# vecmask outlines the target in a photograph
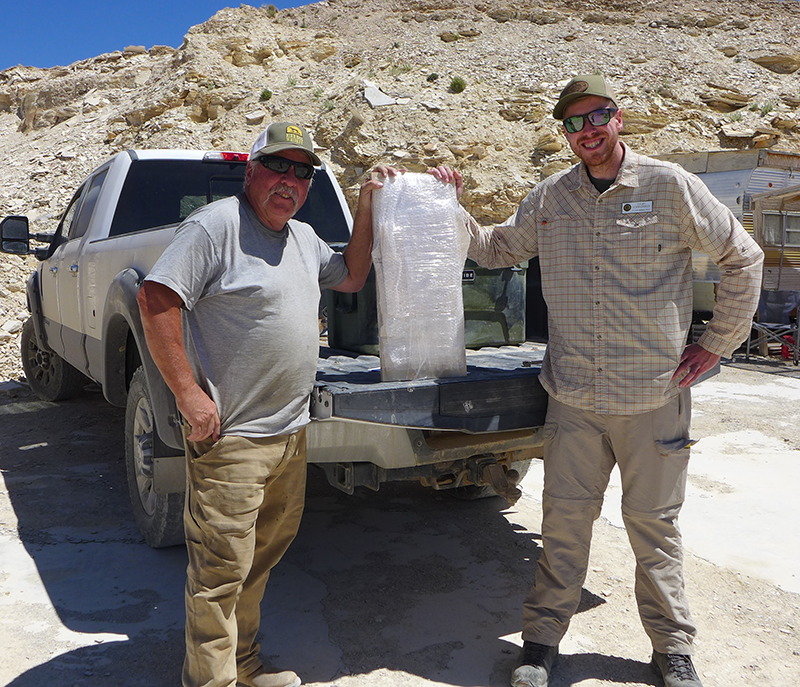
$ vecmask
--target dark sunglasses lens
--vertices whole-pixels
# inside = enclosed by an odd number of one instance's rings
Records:
[[[568,133],[575,133],[579,131],[583,128],[584,124],[584,116],[580,115],[576,115],[568,118],[564,120],[564,124],[565,128]]]
[[[263,157],[259,158],[259,162],[266,168],[277,173],[284,173],[288,171],[291,165],[290,161],[279,158],[273,158]]]
[[[313,176],[314,172],[313,166],[306,163],[294,162],[294,168],[295,176],[301,179],[305,180],[309,179]]]
[[[588,115],[589,120],[593,126],[597,127],[605,125],[609,123],[611,117],[612,111],[608,109],[597,111],[593,112]]]
[[[262,157],[257,160],[266,168],[277,173],[284,174],[293,166],[296,178],[305,180],[310,179],[314,173],[314,169],[312,165],[305,163],[292,161],[278,157]]]
[[[565,128],[568,133],[575,133],[583,129],[587,119],[594,127],[599,127],[608,124],[612,116],[618,110],[611,108],[591,112],[586,115],[575,115],[564,120],[564,124]]]

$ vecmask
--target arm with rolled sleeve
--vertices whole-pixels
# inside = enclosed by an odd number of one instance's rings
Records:
[[[730,210],[715,198],[698,177],[690,175],[684,189],[684,201],[681,217],[681,225],[688,234],[689,245],[694,249],[704,252],[719,266],[722,274],[717,293],[713,316],[697,344],[715,355],[729,357],[742,341],[747,337],[760,294],[764,253],[733,215]]]

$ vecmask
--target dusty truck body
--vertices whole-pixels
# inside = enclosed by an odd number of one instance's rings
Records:
[[[182,541],[182,508],[185,480],[181,420],[173,397],[147,351],[136,299],[141,283],[171,239],[179,223],[198,207],[242,190],[246,154],[191,151],[122,151],[95,169],[73,195],[54,232],[31,233],[26,216],[7,217],[0,226],[3,253],[35,254],[41,261],[26,285],[30,317],[22,329],[21,352],[25,373],[32,390],[44,400],[57,401],[78,394],[89,379],[100,385],[108,402],[126,408],[125,458],[132,509],[143,536],[151,546],[165,546]],[[359,485],[375,489],[388,480],[417,480],[435,489],[451,489],[467,498],[493,492],[516,498],[516,476],[541,450],[546,395],[537,378],[544,345],[532,343],[483,349],[468,354],[468,374],[460,378],[381,383],[377,357],[330,348],[323,338],[311,410],[314,420],[308,429],[309,463],[321,466],[332,485],[350,493]],[[307,201],[296,218],[307,222],[331,245],[340,246],[348,242],[353,221],[335,177],[324,167],[316,172]],[[506,286],[518,275],[504,272],[498,281]]]

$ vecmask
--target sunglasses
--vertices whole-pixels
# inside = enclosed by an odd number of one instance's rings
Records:
[[[308,163],[295,161],[280,157],[274,156],[262,156],[255,160],[267,169],[280,174],[285,174],[292,167],[294,167],[294,174],[298,179],[307,180],[312,178],[315,172],[313,165]]]
[[[599,127],[608,124],[612,117],[619,110],[616,108],[606,108],[593,111],[584,115],[577,115],[569,117],[563,120],[564,127],[568,133],[576,133],[582,130],[587,119],[594,127]]]

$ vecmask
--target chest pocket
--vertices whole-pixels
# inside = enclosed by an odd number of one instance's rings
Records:
[[[563,266],[564,262],[574,260],[577,252],[578,234],[581,219],[568,215],[554,215],[543,220],[539,230],[539,246],[540,256],[543,261]]]
[[[645,213],[636,215],[624,216],[616,219],[616,239],[618,243],[618,252],[621,260],[629,264],[644,265],[654,262],[664,250],[662,231],[659,226],[659,219],[657,215],[652,213]]]

